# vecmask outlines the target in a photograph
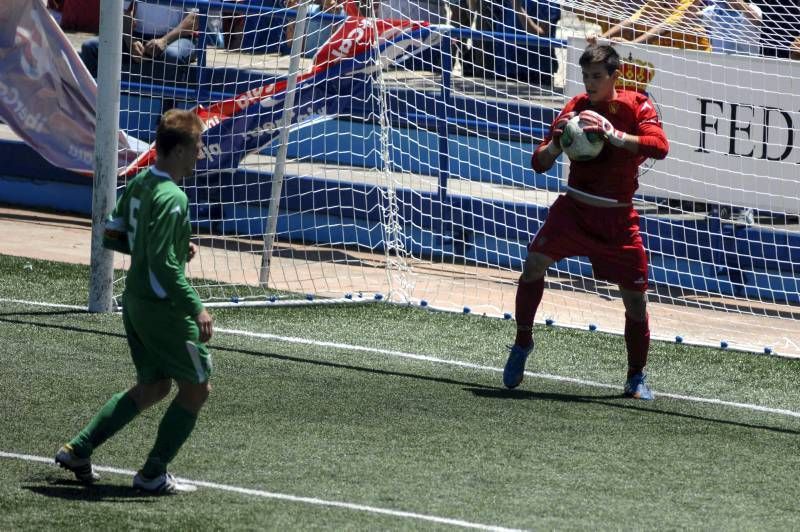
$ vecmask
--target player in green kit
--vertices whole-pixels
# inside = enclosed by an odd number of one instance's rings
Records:
[[[161,420],[154,445],[144,465],[134,478],[133,487],[150,493],[165,494],[194,490],[194,486],[179,483],[166,469],[192,431],[199,412],[210,392],[211,357],[204,344],[212,337],[213,321],[185,277],[185,265],[196,253],[197,247],[191,242],[187,195],[177,186],[183,178],[192,174],[201,148],[202,123],[192,111],[170,110],[162,116],[156,132],[156,164],[129,181],[106,226],[104,242],[106,247],[131,254],[131,263],[123,296],[123,321],[137,377],[133,387],[112,397],[81,432],[59,450],[55,457],[56,463],[74,473],[78,479],[89,484],[99,479],[91,464],[91,453],[144,410],[163,399],[169,394],[174,379],[179,391]]]

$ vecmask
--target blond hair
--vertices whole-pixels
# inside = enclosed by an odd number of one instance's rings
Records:
[[[180,145],[185,146],[194,146],[203,130],[203,124],[197,114],[191,110],[171,109],[162,115],[156,131],[156,150],[159,155],[168,156],[176,146]]]

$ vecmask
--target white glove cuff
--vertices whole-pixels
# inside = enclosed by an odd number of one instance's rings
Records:
[[[554,157],[558,157],[562,152],[559,141],[552,139],[545,150],[548,154]]]
[[[607,136],[609,143],[616,147],[620,148],[624,146],[626,140],[627,134],[623,132],[616,130],[611,134]]]

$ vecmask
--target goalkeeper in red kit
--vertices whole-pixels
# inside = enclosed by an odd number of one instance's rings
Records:
[[[607,143],[596,159],[571,163],[566,194],[560,196],[551,207],[544,223],[530,244],[516,295],[515,308],[517,328],[516,337],[504,369],[503,382],[506,387],[513,388],[521,384],[527,359],[534,346],[532,331],[535,314],[543,296],[545,271],[556,261],[573,256],[589,256],[595,277],[618,284],[625,309],[625,339],[628,367],[624,390],[625,396],[648,400],[654,397],[646,382],[645,369],[649,350],[650,334],[646,304],[646,291],[648,287],[648,260],[639,229],[639,216],[631,203],[638,186],[638,167],[648,158],[665,159],[669,146],[652,101],[642,93],[617,89],[620,61],[618,54],[610,45],[590,45],[579,59],[586,92],[571,99],[556,118],[547,135],[532,156],[533,169],[539,173],[551,168],[562,151],[558,140],[570,118],[580,114],[585,132],[600,133]]]

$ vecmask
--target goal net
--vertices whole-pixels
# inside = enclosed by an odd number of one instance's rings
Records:
[[[643,164],[636,204],[650,261],[650,313],[654,337],[800,356],[800,329],[797,325],[800,191],[795,131],[800,103],[796,88],[800,65],[791,61],[792,45],[770,20],[800,25],[791,15],[738,10],[724,2],[701,10],[703,2],[573,1],[454,0],[448,3],[425,0],[213,2],[152,0],[137,2],[122,58],[121,129],[142,142],[142,157],[128,169],[128,176],[152,162],[145,147],[152,142],[159,114],[172,107],[196,108],[206,124],[203,155],[195,175],[184,182],[200,253],[188,269],[200,297],[212,304],[270,303],[288,298],[384,300],[509,318],[514,312],[515,288],[528,243],[546,218],[548,207],[565,187],[570,165],[564,157],[544,175],[531,170],[530,155],[567,99],[583,91],[578,59],[590,35],[612,39],[623,60],[623,88],[646,92],[655,103],[672,147],[667,160]],[[547,274],[547,290],[536,321],[619,332],[625,317],[617,288],[595,279],[585,256],[557,262]],[[193,28],[181,34],[190,53],[171,42],[163,52],[149,40],[167,24],[180,25],[190,16]]]

